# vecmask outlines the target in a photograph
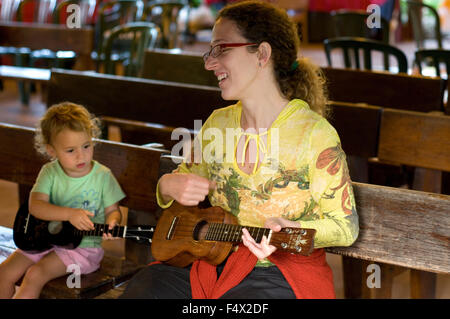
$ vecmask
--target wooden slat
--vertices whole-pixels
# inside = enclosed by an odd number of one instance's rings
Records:
[[[121,137],[121,141],[125,143],[140,145],[143,145],[151,143],[161,143],[166,150],[171,150],[173,146],[183,139],[181,137],[172,139],[172,133],[175,128],[159,124],[115,118],[106,116],[101,118],[102,122],[104,126],[115,126],[120,128]],[[191,140],[195,134],[195,133],[192,129],[189,132]]]
[[[213,72],[205,69],[202,55],[191,52],[181,51],[178,49],[171,50],[159,49],[145,51],[144,60],[141,77],[149,79],[185,83],[218,87],[218,81]]]
[[[64,50],[73,51],[82,55],[88,55],[93,51],[94,39],[94,31],[92,27],[87,27],[70,29],[63,25],[14,22],[0,22],[0,46],[26,47],[34,50],[43,49],[47,49],[55,51]]]
[[[359,156],[365,158],[374,157],[377,155],[378,139],[379,130],[382,108],[373,106],[356,104],[341,102],[330,102],[331,113],[329,117],[329,122],[334,126],[340,137],[342,146],[347,155]]]
[[[82,104],[97,116],[108,116],[139,121],[162,124],[175,127],[183,127],[194,130],[194,120],[200,120],[204,123],[214,109],[233,104],[233,101],[223,101],[219,88],[135,78],[100,74],[92,72],[71,71],[58,69],[52,69],[51,79],[49,83],[47,105],[67,101]]]
[[[385,109],[382,116],[378,156],[380,160],[388,160],[401,163],[407,165],[418,167],[428,168],[446,171],[450,171],[450,117],[445,115],[425,114],[413,112]]]
[[[435,78],[402,74],[394,74],[386,72],[370,71],[330,68],[325,67],[323,70],[327,78],[329,94],[329,98],[334,101],[343,101],[357,103],[366,103],[379,106],[420,112],[443,111],[443,96],[446,86],[446,81],[440,78]]]
[[[334,253],[361,259],[439,273],[450,274],[450,196],[409,190],[357,183],[353,183],[360,228],[359,238],[351,247],[337,247],[327,248],[328,252]]]

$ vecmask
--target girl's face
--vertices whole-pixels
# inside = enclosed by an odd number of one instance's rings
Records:
[[[64,129],[53,137],[51,145],[47,145],[47,151],[51,157],[58,159],[60,164],[67,175],[71,177],[82,177],[89,173],[92,167],[93,149],[94,149],[91,137],[85,132],[79,132],[68,129]]]
[[[247,50],[247,46],[222,47],[222,53],[215,58],[212,53],[205,61],[205,68],[214,72],[219,81],[219,86],[222,91],[222,98],[226,100],[239,100],[243,99],[253,92],[258,91],[254,84],[258,68],[258,58],[256,53],[251,53]],[[240,33],[235,23],[231,20],[221,18],[216,23],[213,29],[212,34],[211,47],[221,44],[241,44],[250,43]]]

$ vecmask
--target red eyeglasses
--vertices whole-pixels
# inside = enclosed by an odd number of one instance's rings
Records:
[[[203,59],[205,63],[209,57],[217,58],[218,57],[223,53],[223,49],[230,47],[252,46],[258,45],[257,43],[222,43],[214,46],[207,52],[203,55]]]

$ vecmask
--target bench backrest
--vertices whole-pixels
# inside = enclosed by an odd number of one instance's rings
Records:
[[[450,116],[438,114],[426,114],[399,110],[385,109],[382,114],[378,157],[381,160],[388,160],[411,166],[427,168],[445,171],[450,171]]]
[[[379,106],[420,112],[443,111],[444,92],[446,88],[446,83],[444,79],[419,76],[415,76],[403,74],[394,74],[386,72],[366,71],[347,69],[341,69],[325,67],[323,71],[327,79],[329,98],[334,101],[343,101],[355,103],[366,103]]]
[[[120,204],[134,210],[153,212],[157,207],[155,195],[156,191],[156,183],[158,178],[159,160],[162,151],[150,149],[138,146],[102,140],[97,140],[95,148],[94,158],[111,169],[127,196]],[[0,123],[0,166],[0,178],[23,185],[32,186],[42,165],[48,161],[37,153],[33,147],[34,129],[8,124]]]
[[[357,103],[366,103],[372,105],[423,112],[427,112],[435,110],[443,111],[444,92],[446,88],[446,81],[440,78],[431,78],[418,75],[396,74],[386,72],[366,71],[351,69],[343,69],[324,67],[322,69],[327,78],[327,84],[330,100]],[[217,86],[217,80],[213,73],[205,70],[202,55],[180,51],[158,49],[146,52],[144,66],[141,76],[150,79]]]
[[[193,84],[218,87],[218,81],[214,73],[205,69],[202,55],[184,51],[181,55],[179,49],[168,50],[166,49],[155,49],[153,50],[146,50],[144,57],[144,61],[142,71],[140,76],[144,78],[158,80]]]
[[[90,55],[93,50],[94,42],[94,30],[90,27],[77,28],[69,29],[65,25],[47,24],[11,22],[0,22],[0,46],[26,47],[33,50],[46,49],[55,51],[62,50],[73,51],[81,55]]]
[[[356,104],[343,102],[330,102],[330,115],[328,119],[338,133],[341,141],[342,146],[347,155],[359,156],[365,158],[374,157],[377,155],[378,139],[381,115],[383,108],[374,106]]]
[[[205,121],[214,109],[233,104],[233,101],[224,101],[221,97],[219,88],[135,78],[100,74],[92,72],[86,72],[52,69],[48,90],[47,105],[68,101],[81,104],[97,116],[107,116],[167,125],[177,127],[194,128],[194,119]]]
[[[359,237],[351,247],[329,247],[326,251],[347,256],[371,261],[391,264],[411,268],[439,273],[450,274],[450,259],[449,255],[450,243],[449,231],[450,227],[450,196],[403,189],[357,183],[353,183],[360,228]]]

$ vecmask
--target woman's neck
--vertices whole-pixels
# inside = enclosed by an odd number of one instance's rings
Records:
[[[260,98],[254,99],[241,100],[242,106],[242,111],[240,125],[243,130],[255,129],[258,134],[260,129],[269,129],[278,116],[284,108],[289,102],[288,100],[280,96],[269,97],[265,95]]]

